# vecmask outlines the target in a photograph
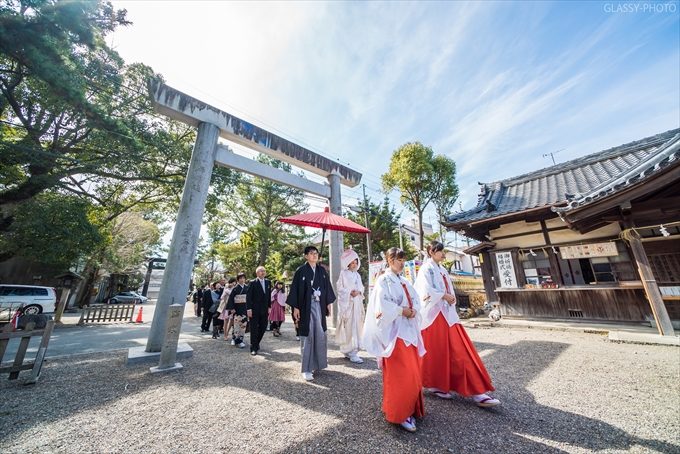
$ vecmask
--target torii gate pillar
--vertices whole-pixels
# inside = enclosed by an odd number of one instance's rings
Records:
[[[343,233],[339,231],[331,230],[329,237],[330,277],[333,288],[337,291],[336,286],[341,270],[341,255],[343,251]],[[337,215],[342,216],[341,205],[341,189],[340,176],[337,172],[333,172],[327,177],[330,187],[330,196],[329,200],[330,206],[330,212]],[[337,327],[337,301],[333,303],[332,318],[333,327]]]
[[[192,270],[211,178],[215,161],[218,139],[220,131],[218,127],[210,123],[200,122],[198,126],[198,130],[185,183],[174,229],[163,278],[146,347],[146,352],[160,352],[164,341],[169,307],[173,304],[185,304],[187,290]]]

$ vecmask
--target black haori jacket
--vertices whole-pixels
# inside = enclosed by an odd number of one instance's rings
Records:
[[[292,283],[290,287],[286,303],[293,308],[300,309],[299,336],[308,336],[310,329],[311,308],[312,300],[313,288],[319,288],[321,292],[320,299],[320,312],[322,315],[321,322],[324,332],[327,328],[325,316],[329,316],[328,306],[334,302],[336,298],[327,272],[321,265],[317,264],[315,273],[312,269],[310,265],[307,263],[297,269],[294,275]]]
[[[229,296],[226,307],[229,310],[235,310],[235,315],[246,316],[247,314],[247,304],[235,304],[235,296],[240,295],[246,295],[248,290],[248,285],[245,285],[241,288],[240,285],[236,285],[232,290]]]

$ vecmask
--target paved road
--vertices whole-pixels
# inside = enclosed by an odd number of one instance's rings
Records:
[[[154,313],[155,305],[146,303],[143,307],[143,324],[118,323],[83,326],[70,326],[53,330],[46,357],[59,357],[71,355],[111,351],[146,345],[147,339]],[[200,334],[200,319],[193,314],[193,305],[186,305],[180,341],[187,342],[209,338],[209,334]],[[19,344],[19,339],[11,339],[3,361],[10,361],[14,356]],[[36,353],[41,339],[37,337],[30,341],[28,354]],[[66,321],[67,325],[74,325],[76,320],[79,316],[75,314],[70,314],[66,316],[75,319]]]

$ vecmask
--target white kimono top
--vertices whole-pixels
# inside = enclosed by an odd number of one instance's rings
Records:
[[[352,303],[361,305],[364,298],[363,294],[364,288],[360,274],[356,271],[351,271],[347,269],[343,269],[340,273],[336,286],[338,299],[337,300],[339,312],[340,316],[347,319],[352,317],[351,311],[353,307]],[[357,290],[360,294],[351,298],[350,293],[353,290]]]
[[[420,328],[420,313],[421,309],[420,300],[416,291],[407,280],[388,269],[384,274],[378,277],[368,304],[363,335],[363,342],[365,349],[379,359],[390,356],[398,339],[402,339],[406,346],[416,345],[420,356],[426,354]],[[403,285],[410,296],[412,307],[416,312],[416,316],[410,319],[402,315],[403,308],[410,306]]]
[[[446,269],[429,258],[420,268],[415,283],[415,287],[420,297],[422,308],[421,329],[423,330],[429,327],[434,321],[440,312],[441,312],[450,327],[451,326],[461,322],[457,313],[456,303],[449,305],[442,297],[447,293],[455,296],[453,283]]]

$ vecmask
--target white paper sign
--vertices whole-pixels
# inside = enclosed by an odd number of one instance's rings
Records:
[[[510,252],[497,252],[495,254],[497,263],[500,282],[499,283],[499,287],[504,288],[518,288],[512,257]]]
[[[603,243],[595,243],[582,245],[568,246],[562,246],[559,248],[562,259],[572,259],[596,257],[617,256],[618,254],[617,248],[615,242],[605,242]]]
[[[368,272],[369,276],[369,299],[372,292],[374,286],[377,279],[380,275],[384,265],[384,262],[381,261],[369,262]]]

